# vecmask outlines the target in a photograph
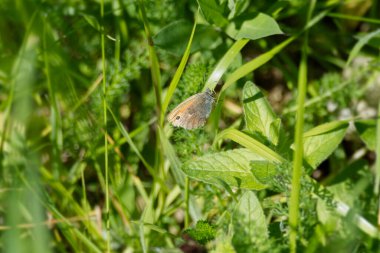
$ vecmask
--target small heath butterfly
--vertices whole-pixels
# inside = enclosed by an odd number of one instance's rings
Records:
[[[198,93],[188,98],[180,104],[174,109],[170,113],[167,118],[172,125],[176,127],[181,127],[185,129],[193,129],[201,127],[205,124],[207,119],[209,116],[212,109],[213,104],[215,100],[211,90],[207,88],[205,92]]]

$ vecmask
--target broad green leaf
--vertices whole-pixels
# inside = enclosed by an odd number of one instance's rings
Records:
[[[333,122],[327,123],[316,127],[304,133],[304,158],[307,163],[314,169],[323,161],[335,150],[342,140],[348,127],[348,121],[335,121]]]
[[[223,27],[228,24],[228,20],[224,17],[225,3],[222,5],[220,5],[218,0],[198,0],[198,3],[202,13],[205,18],[210,24],[214,24],[220,27]]]
[[[236,149],[233,150],[206,155],[184,164],[182,168],[187,175],[192,178],[208,183],[223,186],[224,183],[231,187],[235,187],[248,189],[259,190],[263,189],[267,186],[258,181],[252,174],[251,170],[250,161],[263,160],[260,156],[255,154],[247,149]]]
[[[366,44],[374,37],[378,36],[380,33],[380,29],[378,29],[360,38],[351,51],[346,65],[350,64],[351,62],[357,55],[365,44]]]
[[[234,211],[232,215],[232,221],[234,233],[232,240],[232,242],[237,252],[243,252],[238,249],[250,249],[249,245],[253,245],[262,242],[268,238],[268,231],[266,223],[266,219],[263,210],[257,197],[252,191],[248,191],[243,194],[236,206]]]
[[[252,133],[256,134],[270,141],[275,147],[278,143],[281,119],[279,119],[273,111],[271,106],[258,87],[251,82],[247,81],[245,85],[243,91],[243,102],[244,114],[247,130]]]
[[[154,45],[171,53],[175,55],[180,56],[184,53],[193,29],[193,24],[185,20],[178,20],[180,21],[175,21],[165,27],[158,32],[153,38]],[[198,25],[195,34],[192,44],[191,48],[191,52],[195,52],[199,50],[204,48],[211,49],[221,43],[221,39],[218,32],[210,26],[206,25]]]
[[[265,14],[261,13],[257,13],[248,17],[246,16],[240,16],[236,19],[235,19],[228,25],[226,29],[226,33],[230,36],[235,39],[242,39],[244,38],[254,40],[276,34],[283,34],[276,21],[271,17]]]
[[[275,174],[277,165],[268,161],[262,160],[251,161],[251,166],[252,170],[251,171],[254,176],[256,179],[264,184],[268,184],[270,182],[268,182]]]
[[[370,119],[368,120],[361,120],[355,121],[355,128],[356,128],[358,132],[360,137],[366,145],[370,150],[374,151],[376,146],[376,120]]]

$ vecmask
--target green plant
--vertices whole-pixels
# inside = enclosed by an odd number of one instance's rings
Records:
[[[380,162],[374,157],[380,153],[379,92],[379,3],[375,1],[235,1],[216,0],[182,1],[103,1],[90,3],[85,1],[4,1],[0,2],[0,182],[1,252],[185,252],[200,248],[209,252],[379,252],[379,232],[377,227]],[[216,104],[206,126],[192,131],[171,127],[166,120],[167,113],[184,99],[207,89],[215,91]]]

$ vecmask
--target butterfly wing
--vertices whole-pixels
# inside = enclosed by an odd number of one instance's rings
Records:
[[[214,102],[214,98],[206,92],[202,92],[204,93],[199,93],[192,96],[187,99],[175,108],[168,116],[168,121],[174,126],[178,127],[182,127],[186,129],[191,129],[198,128],[204,125],[211,111],[213,102]]]
[[[171,123],[174,125],[172,126],[177,126],[182,127],[186,129],[191,129],[198,128],[204,125],[206,121],[206,118],[200,116],[190,110],[187,111],[181,115],[181,118],[175,122]]]
[[[194,104],[196,97],[200,94],[196,94],[188,98],[171,111],[167,117],[167,120],[174,125],[174,123],[180,119],[181,118],[176,118],[185,112],[190,106]]]

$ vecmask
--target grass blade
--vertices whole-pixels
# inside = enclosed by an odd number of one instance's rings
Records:
[[[164,116],[168,107],[168,106],[176,88],[184,70],[190,54],[191,50],[191,46],[194,36],[196,28],[196,22],[194,22],[194,24],[186,49],[182,58],[179,66],[176,71],[170,84],[164,100],[164,102],[162,106],[162,111],[160,121],[160,125],[162,126],[164,120]]]
[[[122,123],[123,122],[118,121],[116,117],[110,108],[109,109],[109,110],[119,130],[124,137],[125,138],[132,149],[136,154],[149,172],[155,180],[157,180],[161,187],[167,191],[169,190],[164,182],[155,171],[155,170],[146,160],[142,155],[136,146],[128,133],[125,129]]]
[[[150,66],[153,84],[155,92],[156,98],[156,102],[159,115],[163,115],[161,113],[162,108],[161,97],[162,90],[161,85],[161,76],[158,58],[155,50],[151,32],[144,5],[144,1],[143,0],[139,0],[138,3],[140,10],[141,19],[142,19],[147,39],[148,40],[149,54],[151,66]]]
[[[220,60],[207,80],[203,90],[204,92],[208,87],[210,90],[214,90],[219,81],[236,56],[240,51],[249,41],[248,39],[240,39],[235,42]]]
[[[269,148],[260,142],[254,139],[242,132],[235,129],[230,128],[223,131],[219,133],[216,137],[214,141],[214,146],[219,140],[224,139],[230,139],[249,149],[254,153],[274,163],[282,163],[286,161],[286,160],[274,151]]]
[[[379,29],[367,34],[361,38],[358,41],[350,52],[350,54],[346,64],[347,67],[358,54],[364,45],[368,43],[368,41],[380,34],[380,29]]]
[[[280,44],[269,51],[257,57],[240,67],[231,74],[228,77],[221,91],[221,93],[223,92],[238,80],[259,67],[263,65],[270,60],[278,53],[284,48],[298,37],[299,36],[293,36]]]
[[[378,196],[379,192],[380,182],[380,102],[379,100],[378,107],[378,111],[376,123],[376,147],[375,151],[377,156],[375,166],[375,172],[376,176],[375,181],[375,192]],[[378,223],[379,225],[380,223],[380,222]],[[380,220],[380,215],[379,218]]]

